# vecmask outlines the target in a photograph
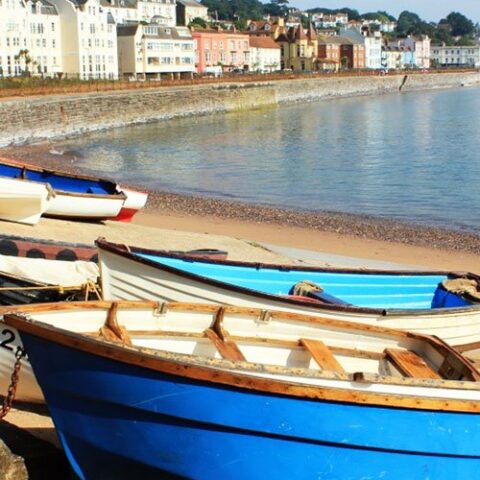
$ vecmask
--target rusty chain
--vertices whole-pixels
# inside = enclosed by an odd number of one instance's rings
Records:
[[[19,373],[21,368],[21,361],[26,355],[25,350],[20,346],[18,346],[15,355],[15,362],[13,371],[11,377],[11,382],[8,388],[7,394],[4,399],[2,407],[0,410],[0,419],[4,418],[10,410],[13,402],[15,398],[19,377]]]

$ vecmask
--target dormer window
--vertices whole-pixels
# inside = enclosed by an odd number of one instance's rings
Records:
[[[266,31],[270,30],[270,25],[268,24],[265,25],[265,29]]]

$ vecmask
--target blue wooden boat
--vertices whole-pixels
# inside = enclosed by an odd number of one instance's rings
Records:
[[[14,179],[24,188],[38,186],[39,183],[47,186],[50,192],[48,204],[43,214],[53,217],[96,220],[113,219],[125,221],[130,221],[135,213],[146,204],[147,194],[120,187],[117,183],[99,178],[50,170],[1,158],[0,163],[0,177]]]
[[[187,255],[173,255],[165,252],[115,244],[99,238],[97,243],[102,274],[101,282],[104,298],[109,300],[158,299],[168,301],[209,302],[289,311],[319,315],[329,318],[381,325],[437,335],[455,345],[476,345],[480,340],[480,313],[478,276],[473,273],[440,271],[433,272],[417,271],[392,271],[324,268],[284,265],[271,265],[242,262],[195,259]]]
[[[262,311],[235,307],[181,306],[161,306],[152,302],[100,304],[90,302],[78,307],[59,305],[35,312],[30,310],[28,318],[12,314],[4,316],[8,326],[18,329],[36,376],[42,388],[64,450],[79,479],[229,478],[242,480],[269,477],[288,480],[317,478],[342,480],[375,479],[443,480],[476,478],[480,465],[480,375],[468,361],[439,339],[392,330],[276,312],[270,314],[277,320],[274,332],[293,321],[327,336],[326,342],[335,340],[335,347],[314,339],[292,341],[235,336],[235,324],[256,329]],[[169,312],[178,318],[178,307],[194,316],[210,314],[204,336],[190,332],[166,332]],[[364,349],[343,348],[357,339]],[[361,370],[376,367],[378,374]],[[265,325],[265,334],[273,331]]]

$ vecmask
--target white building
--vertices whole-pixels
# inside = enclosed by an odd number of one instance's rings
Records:
[[[250,71],[271,72],[281,68],[281,47],[271,37],[263,36],[251,36],[249,41],[250,47]]]
[[[99,0],[50,0],[56,6],[60,16],[62,39],[62,55],[64,72],[69,76],[77,76],[81,79],[118,79],[118,70],[116,26],[113,16],[102,7]]]
[[[54,76],[62,71],[61,52],[61,36],[59,18],[56,8],[46,0],[33,0],[25,3],[21,0],[5,0],[0,2],[0,76],[16,76],[24,74]]]
[[[176,0],[137,0],[138,16],[138,20],[149,22],[155,19],[155,23],[166,26],[172,27],[176,27]]]
[[[335,14],[325,14],[320,12],[311,16],[311,20],[316,28],[335,28],[338,26],[345,26],[349,23],[348,14],[340,12]]]
[[[209,19],[207,6],[204,5],[195,0],[177,0],[176,8],[177,16],[177,24],[183,26],[188,26],[194,18],[200,18],[206,21],[210,20]]]
[[[431,44],[431,39],[426,35],[416,36],[418,37],[410,36],[401,40],[402,46],[409,48],[415,53],[415,63],[417,67],[422,69],[426,69],[430,68]]]
[[[365,68],[370,69],[382,69],[382,36],[380,32],[370,32],[368,28],[365,28],[360,31],[355,27],[349,27],[351,28],[341,29],[340,35],[355,41],[362,41],[365,46]]]
[[[480,45],[470,46],[457,46],[435,45],[431,47],[431,61],[437,66],[473,67],[478,68],[480,67]]]
[[[61,35],[61,25],[59,16],[56,7],[46,0],[29,0],[26,3],[29,44],[28,50],[32,61],[31,70],[32,74],[37,74],[45,76],[54,76],[63,72],[61,44],[62,40]]]
[[[134,22],[139,20],[139,16],[137,0],[101,0],[101,5],[103,9],[107,12],[111,13],[114,19],[116,24],[122,24],[130,22]]]
[[[138,23],[130,25],[119,25],[117,29],[118,33],[118,61],[121,77],[146,78],[150,77],[159,78],[166,76],[171,77],[185,75],[193,75],[195,68],[194,44],[191,33],[187,27],[167,27],[151,23],[146,25]]]

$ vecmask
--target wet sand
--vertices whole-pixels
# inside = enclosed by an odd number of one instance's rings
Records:
[[[134,224],[160,228],[175,231],[213,234],[245,239],[255,242],[280,245],[348,256],[442,269],[480,271],[480,236],[473,234],[404,223],[387,219],[330,212],[301,212],[209,198],[189,196],[165,192],[150,192],[147,208],[136,217]],[[39,165],[46,168],[56,168],[76,173],[74,154],[65,151],[63,155],[51,154],[52,146],[47,144],[1,149],[0,156]],[[131,240],[136,238],[129,235]]]

